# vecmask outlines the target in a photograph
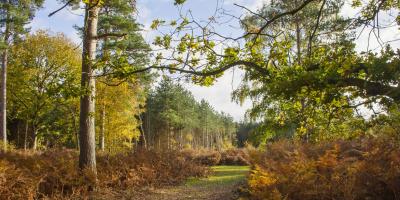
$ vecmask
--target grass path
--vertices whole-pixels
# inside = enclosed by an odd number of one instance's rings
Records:
[[[190,179],[184,184],[180,186],[169,187],[147,191],[145,195],[141,195],[140,197],[134,197],[134,199],[153,200],[229,200],[237,198],[235,191],[240,184],[240,183],[244,182],[249,170],[249,167],[243,166],[217,166],[213,167],[212,166],[213,174],[206,178],[196,178]]]

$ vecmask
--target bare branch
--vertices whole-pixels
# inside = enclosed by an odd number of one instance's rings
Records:
[[[69,0],[67,3],[60,8],[52,12],[47,16],[50,17],[62,10],[71,4],[74,0]]]
[[[326,3],[326,0],[323,0],[323,2],[320,8],[317,19],[317,22],[312,33],[309,38],[308,51],[308,55],[311,56],[312,48],[312,41],[315,36],[315,35],[317,31],[322,17],[323,9]]]
[[[266,28],[277,20],[285,16],[289,15],[293,15],[299,12],[300,11],[309,4],[314,1],[317,1],[315,0],[306,0],[298,7],[290,11],[284,12],[274,16],[274,17],[269,20],[256,32],[249,32],[245,34],[239,38],[236,39],[239,39],[244,38],[251,35],[256,35],[256,38],[259,37],[259,36]]]
[[[243,9],[254,15],[258,16],[260,18],[266,20],[264,21],[268,21],[268,19],[261,15],[255,12],[244,6],[240,5],[236,3],[234,3],[234,5]]]

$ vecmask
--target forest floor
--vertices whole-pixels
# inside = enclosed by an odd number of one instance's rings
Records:
[[[246,177],[249,171],[249,167],[243,166],[216,166],[211,168],[213,172],[208,178],[192,178],[188,180],[183,185],[172,187],[174,186],[155,189],[147,189],[130,196],[129,199],[152,200],[232,200],[238,198],[238,190],[241,185],[245,183]]]

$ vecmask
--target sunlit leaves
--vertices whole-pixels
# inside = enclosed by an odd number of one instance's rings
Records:
[[[180,5],[185,3],[187,1],[185,0],[175,0],[174,5]]]
[[[351,6],[354,7],[358,7],[362,5],[362,4],[361,0],[353,0]]]
[[[73,115],[78,106],[79,97],[84,91],[80,90],[79,80],[81,60],[79,51],[73,43],[61,34],[51,35],[43,31],[39,31],[32,35],[27,35],[24,41],[14,45],[11,47],[13,53],[10,57],[10,66],[8,83],[13,90],[9,90],[9,106],[14,111],[9,117],[21,120],[28,120],[39,129],[40,137],[47,133],[47,139],[50,141],[56,138],[60,140],[55,142],[66,142],[65,140],[73,135],[72,124],[75,119]],[[56,133],[56,135],[51,134]]]
[[[164,20],[156,19],[157,20],[153,20],[152,24],[150,26],[151,29],[155,30],[159,28],[159,26],[163,25],[165,22]]]

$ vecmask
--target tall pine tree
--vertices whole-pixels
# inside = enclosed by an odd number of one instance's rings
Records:
[[[139,66],[146,62],[146,55],[142,52],[147,52],[148,48],[143,39],[138,33],[139,29],[137,24],[134,19],[135,5],[135,1],[131,0],[110,0],[106,1],[100,0],[63,0],[66,4],[78,9],[81,2],[85,4],[85,10],[84,27],[81,29],[83,49],[82,56],[82,70],[81,87],[84,92],[81,97],[80,106],[80,155],[79,164],[80,168],[87,168],[96,173],[95,142],[95,87],[95,78],[100,75],[103,77],[120,78],[126,79],[126,77],[121,77],[120,74],[125,74],[125,71],[135,70]],[[98,47],[101,48],[100,54],[97,54]],[[49,14],[52,15],[57,12]]]

